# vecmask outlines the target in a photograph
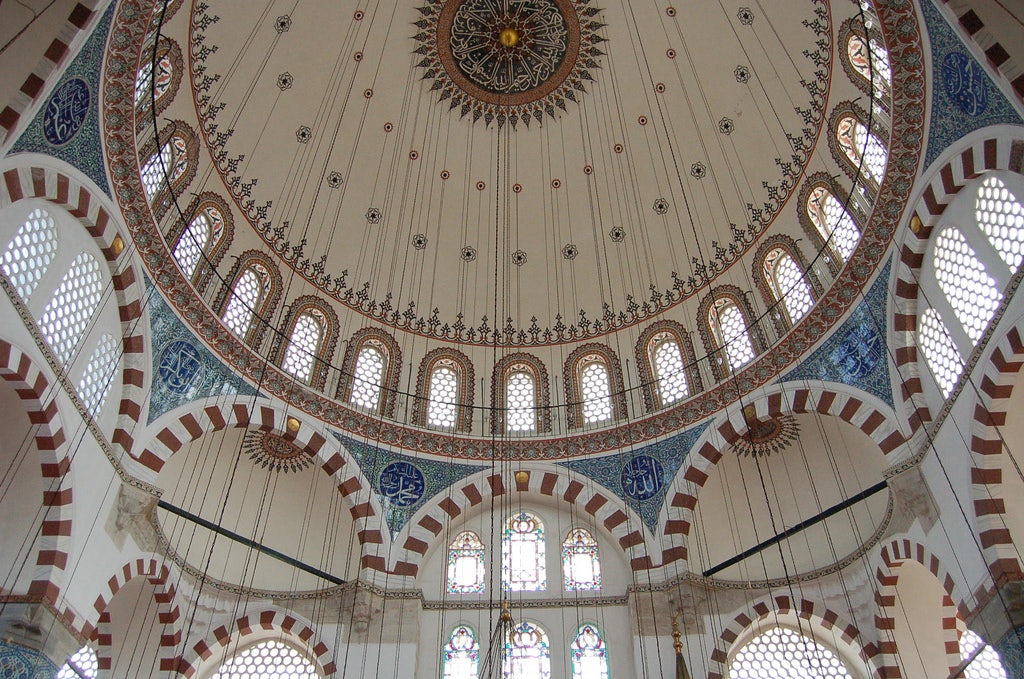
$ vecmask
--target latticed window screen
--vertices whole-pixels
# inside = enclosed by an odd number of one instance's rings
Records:
[[[850,215],[841,202],[829,191],[823,187],[817,187],[809,196],[807,207],[808,214],[822,238],[831,243],[832,248],[844,262],[848,259],[853,252],[860,238],[860,232]]]
[[[550,662],[550,652],[547,635],[539,626],[524,621],[516,626],[505,643],[505,656],[503,664],[503,679],[549,679],[551,675]]]
[[[152,200],[164,183],[165,168],[170,174],[173,153],[170,145],[166,144],[160,148],[159,154],[155,154],[148,159],[141,169],[141,178],[144,190],[148,199]]]
[[[963,369],[963,361],[961,353],[952,339],[944,322],[936,310],[929,308],[922,314],[918,334],[918,342],[921,347],[926,362],[944,397],[949,397],[959,379]]]
[[[943,230],[937,238],[933,257],[936,277],[940,287],[972,342],[976,344],[983,334],[1002,299],[1002,295],[997,289],[995,280],[988,274],[975,252],[959,229],[951,227]]]
[[[678,343],[670,333],[662,333],[651,339],[653,375],[657,385],[658,395],[662,405],[668,405],[684,398],[690,394],[682,352]]]
[[[985,644],[984,640],[976,633],[968,629],[960,636],[959,643],[960,654],[962,661],[971,661],[964,670],[962,675],[964,679],[1008,679],[1008,674],[998,653],[990,646]]]
[[[599,590],[601,586],[601,572],[597,541],[587,529],[578,528],[570,531],[562,545],[562,556],[563,582],[566,591],[582,591]]]
[[[102,298],[102,278],[100,265],[91,254],[83,252],[76,257],[45,309],[39,321],[39,326],[43,334],[59,359],[65,364],[70,361],[90,322]]]
[[[459,626],[453,630],[442,652],[443,668],[443,679],[477,679],[480,647],[471,628],[464,626]]]
[[[120,356],[118,341],[111,334],[104,334],[99,341],[83,373],[78,386],[78,393],[87,410],[95,417],[102,409],[113,382],[115,370]]]
[[[847,45],[849,59],[855,70],[868,82],[873,84],[875,96],[886,96],[890,90],[891,70],[887,51],[884,46],[873,40],[868,45],[860,35],[851,33]]]
[[[775,627],[759,635],[746,644],[733,658],[729,665],[727,679],[852,679],[851,675],[837,655],[829,649],[809,638],[787,628]]]
[[[504,528],[502,538],[502,584],[508,591],[544,591],[546,587],[545,542],[543,525],[538,517],[527,512],[520,512],[509,519]]]
[[[282,363],[283,369],[293,375],[299,380],[308,383],[312,376],[316,359],[323,337],[326,322],[321,312],[314,309],[307,313],[300,314],[296,320],[293,329]]]
[[[509,432],[530,432],[536,430],[536,397],[535,393],[536,387],[532,375],[526,371],[513,369],[507,377],[505,386],[506,404],[506,427]]]
[[[95,679],[98,675],[98,659],[96,653],[89,647],[87,646],[80,649],[72,655],[59,671],[54,679]]]
[[[197,215],[181,234],[173,252],[174,257],[185,277],[191,279],[206,247],[210,239],[211,232],[210,223],[207,213],[203,211]]]
[[[587,424],[595,424],[612,420],[612,405],[609,374],[607,364],[599,357],[588,357],[584,362],[579,378],[583,420]]]
[[[457,422],[458,376],[454,364],[438,363],[431,371],[429,382],[427,414],[426,421],[429,426],[440,428],[454,428]]]
[[[355,405],[369,409],[376,409],[380,401],[382,382],[386,365],[386,358],[381,349],[371,344],[367,344],[361,348],[357,356],[353,377],[350,402]]]
[[[250,647],[237,654],[222,665],[210,679],[263,679],[267,678],[282,679],[321,679],[315,666],[308,658],[291,646],[276,640],[269,640]]]
[[[152,76],[152,59],[148,56],[144,56],[143,62],[138,72],[135,87],[134,103],[144,110],[150,102],[151,95],[149,89],[154,80]],[[155,91],[152,96],[158,101],[166,94],[172,81],[173,71],[173,65],[168,55],[164,54],[157,59],[157,76],[155,82]]]
[[[52,216],[45,210],[38,208],[32,211],[8,245],[3,255],[2,264],[5,273],[22,299],[27,300],[46,273],[58,250],[57,230]]]
[[[447,572],[447,592],[462,594],[483,592],[485,585],[484,546],[477,534],[471,531],[463,531],[457,535],[449,546]]]
[[[1017,198],[998,177],[988,176],[978,190],[975,203],[977,223],[1013,274],[1016,272],[1024,258],[1024,207]]]
[[[735,303],[726,298],[718,299],[712,306],[709,317],[711,328],[720,346],[724,347],[729,368],[735,372],[754,359],[755,354],[743,314]]]
[[[810,286],[803,272],[791,255],[782,248],[777,248],[768,253],[764,261],[765,276],[776,299],[781,300],[790,320],[794,324],[805,316],[812,307],[813,303]]]
[[[865,125],[851,115],[841,119],[837,127],[837,139],[840,147],[855,168],[859,168],[876,183],[881,183],[887,164],[887,152],[884,146],[877,136],[869,132]]]
[[[609,670],[606,644],[598,628],[590,624],[585,624],[579,628],[576,636],[570,647],[573,675],[573,679],[609,679]]]
[[[265,279],[255,267],[249,267],[238,278],[233,289],[222,319],[227,327],[238,336],[244,338],[248,331],[255,313],[263,296],[266,283]]]

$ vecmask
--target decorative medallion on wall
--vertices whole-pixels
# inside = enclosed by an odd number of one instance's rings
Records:
[[[637,500],[646,500],[656,496],[664,484],[664,471],[660,462],[654,457],[643,455],[637,455],[632,458],[623,466],[621,474],[621,483],[623,491],[628,497]]]
[[[945,90],[949,98],[967,115],[975,116],[983,114],[988,104],[987,78],[981,66],[976,62],[963,53],[953,52],[945,56],[942,64],[942,68]]]
[[[770,416],[764,419],[757,418],[755,413],[746,418],[748,425],[747,429],[733,445],[734,451],[739,455],[751,457],[761,456],[766,457],[771,454],[783,450],[796,440],[799,434],[799,425],[791,415],[785,414]]]
[[[167,345],[160,354],[158,372],[160,378],[168,389],[177,393],[186,393],[201,373],[203,368],[203,358],[199,350],[191,343],[186,340],[175,340]]]
[[[575,102],[579,95],[586,92],[585,82],[594,80],[590,70],[600,67],[596,59],[604,54],[597,45],[604,39],[596,32],[605,25],[595,19],[600,10],[590,6],[590,0],[523,0],[514,4],[498,0],[432,0],[418,9],[422,16],[415,24],[421,30],[413,37],[419,45],[414,52],[424,56],[417,65],[424,70],[424,79],[433,80],[432,91],[440,91],[439,98],[463,116],[471,115],[474,123],[482,118],[488,126],[496,120],[500,127],[507,121],[514,127],[521,121],[528,126],[532,117],[540,124],[546,115],[554,118],[557,109],[566,110],[566,100]]]
[[[400,507],[408,507],[417,503],[422,497],[425,490],[425,477],[418,467],[408,462],[397,461],[390,463],[382,470],[378,482],[381,495],[394,505]]]
[[[250,432],[245,435],[243,442],[243,448],[251,460],[262,468],[277,472],[300,472],[310,467],[315,459],[306,453],[291,441],[284,438],[280,435],[268,432]]]
[[[47,142],[56,146],[64,145],[74,138],[84,123],[88,114],[91,97],[88,84],[80,78],[73,78],[62,84],[51,96],[46,106],[43,121],[43,131]]]

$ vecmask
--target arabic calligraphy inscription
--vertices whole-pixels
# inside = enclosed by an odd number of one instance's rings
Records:
[[[83,79],[73,78],[60,86],[51,96],[46,106],[43,119],[43,130],[46,141],[55,146],[64,145],[73,139],[81,128],[87,118],[90,101],[90,93],[88,84]]]
[[[621,473],[621,482],[624,493],[630,498],[640,501],[651,499],[657,495],[664,483],[664,473],[661,463],[655,458],[643,455],[632,457],[624,466]]]
[[[421,499],[425,490],[425,481],[424,476],[420,469],[408,462],[390,462],[382,471],[379,478],[379,488],[382,495],[389,500],[392,505],[400,507],[408,507],[413,505]]]

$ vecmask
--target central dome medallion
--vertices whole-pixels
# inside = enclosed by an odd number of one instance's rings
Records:
[[[565,100],[577,102],[577,96],[586,92],[584,82],[593,79],[588,69],[599,68],[596,58],[604,54],[597,46],[603,40],[596,32],[605,25],[594,19],[600,10],[589,6],[588,0],[435,0],[419,10],[424,17],[414,24],[422,30],[414,37],[419,44],[415,52],[425,56],[417,65],[425,70],[423,79],[434,79],[432,91],[440,91],[440,100],[450,100],[450,108],[459,109],[462,116],[472,115],[473,123],[482,118],[488,126],[496,120],[500,128],[506,121],[514,126],[519,122],[529,125],[531,118],[541,123],[546,115],[555,117],[556,109],[567,110]]]

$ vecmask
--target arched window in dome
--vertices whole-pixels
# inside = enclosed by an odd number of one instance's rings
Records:
[[[54,679],[95,679],[98,675],[98,657],[94,650],[88,646],[84,646],[72,655],[59,671]]]
[[[473,369],[470,359],[456,350],[445,347],[435,349],[427,353],[420,365],[417,381],[416,399],[413,404],[413,420],[415,424],[441,430],[468,433],[472,427]]]
[[[566,401],[568,405],[567,419],[569,428],[591,425],[600,425],[623,419],[626,407],[621,369],[617,356],[608,346],[598,343],[590,343],[576,348],[566,361],[565,372]]]
[[[82,252],[75,258],[39,319],[39,328],[56,355],[66,365],[70,362],[102,299],[103,279],[100,263],[90,253]]]
[[[887,103],[891,87],[891,69],[888,52],[881,36],[874,27],[875,17],[860,18],[856,16],[846,20],[840,30],[840,38],[846,45],[845,53],[841,54],[844,68],[853,83],[876,101]],[[865,23],[871,35],[865,32]]]
[[[795,244],[784,241],[784,243],[768,243],[755,257],[759,270],[758,286],[761,290],[766,302],[771,305],[781,302],[782,312],[787,327],[791,327],[801,320],[813,306],[814,296],[811,284],[802,264],[794,258]]]
[[[492,385],[492,429],[494,433],[526,434],[550,432],[551,420],[549,408],[549,395],[546,369],[538,359],[526,353],[516,353],[505,356],[496,363]]]
[[[221,199],[204,194],[189,207],[185,214],[194,216],[184,229],[179,233],[173,251],[173,255],[184,276],[198,287],[207,279],[214,266],[219,262],[231,238],[233,230],[228,212]]]
[[[786,627],[773,627],[750,640],[731,658],[726,675],[730,679],[805,679],[810,676],[819,679],[853,679],[851,674],[837,654],[814,640]]]
[[[975,344],[979,341],[1001,302],[1003,295],[997,288],[995,280],[987,273],[985,267],[961,231],[955,227],[947,227],[940,232],[936,240],[933,255],[936,280],[969,338]]]
[[[330,360],[336,344],[339,325],[336,315],[329,305],[315,296],[303,296],[296,299],[291,305],[285,323],[287,341],[282,341],[276,351],[275,358],[284,370],[300,381],[317,389],[322,388],[326,380]]]
[[[609,679],[609,669],[606,644],[600,631],[595,625],[585,624],[580,626],[570,648],[573,679]]]
[[[78,393],[87,411],[94,417],[100,413],[113,383],[113,379],[120,356],[118,341],[111,334],[104,334],[100,339],[93,353],[88,362],[78,385]]]
[[[161,37],[156,48],[155,62],[156,66],[154,72],[154,57],[152,49],[148,47],[143,50],[136,78],[134,100],[136,111],[137,129],[143,129],[153,118],[152,110],[158,115],[164,111],[176,94],[181,81],[183,65],[180,48],[172,39]],[[152,109],[154,100],[156,107]]]
[[[429,381],[428,403],[426,421],[432,427],[443,429],[454,429],[457,420],[459,376],[458,366],[449,361],[441,361],[432,369]]]
[[[988,175],[978,187],[975,202],[975,217],[979,226],[999,255],[1012,273],[1016,273],[1024,257],[1024,206],[997,175]]]
[[[3,255],[2,264],[4,272],[15,287],[20,297],[27,301],[46,273],[58,250],[57,230],[53,217],[45,209],[37,208],[31,211],[7,247]]]
[[[223,316],[223,321],[238,337],[245,339],[251,327],[253,318],[270,292],[270,273],[262,263],[254,263],[239,274],[234,284],[231,295]]]
[[[545,545],[544,527],[540,519],[532,513],[523,511],[512,516],[505,524],[502,535],[502,582],[505,589],[515,592],[528,591],[544,591],[546,586]]]
[[[398,385],[398,371],[401,361],[401,352],[397,343],[391,335],[379,329],[367,328],[354,334],[348,346],[342,368],[342,380],[339,385],[338,396],[355,407],[388,416],[392,416]]]
[[[198,142],[193,131],[186,123],[179,121],[172,121],[159,132],[158,137],[160,144],[158,149],[155,139],[148,143],[140,154],[140,159],[145,158],[141,165],[140,174],[143,190],[152,207],[154,216],[159,219],[165,214],[172,204],[171,194],[180,196],[195,176],[198,159]]]
[[[480,646],[471,627],[460,625],[453,630],[443,650],[442,656],[443,666],[443,679],[477,679],[478,673]]]
[[[637,342],[635,350],[639,375],[647,409],[651,412],[680,401],[702,390],[700,375],[696,368],[696,357],[689,334],[679,324],[672,321],[660,321],[645,328]]]
[[[566,591],[592,591],[601,589],[601,569],[597,541],[588,530],[581,528],[575,528],[569,532],[562,544],[562,558],[563,582]]]
[[[840,262],[846,262],[852,254],[860,239],[860,231],[849,212],[828,187],[819,184],[809,192],[806,204],[806,212],[822,244],[827,246],[834,257],[838,258]]]
[[[935,309],[929,308],[922,314],[918,331],[918,343],[922,350],[926,363],[945,398],[949,397],[957,383],[963,370],[963,358],[941,317]]]
[[[285,642],[272,639],[258,643],[241,651],[225,662],[209,679],[262,679],[267,676],[283,679],[321,679],[321,675],[308,656]]]
[[[515,626],[505,644],[505,656],[503,664],[503,679],[550,679],[551,674],[550,661],[550,652],[547,635],[542,628],[530,622],[525,621]]]
[[[463,594],[475,594],[483,592],[485,587],[484,545],[473,531],[463,531],[456,536],[448,548],[447,589],[448,593]]]
[[[856,180],[859,175],[866,178],[870,187],[877,188],[884,176],[887,163],[887,151],[885,146],[876,134],[868,129],[864,121],[865,116],[853,110],[843,111],[837,109],[838,116],[834,125],[835,141],[844,166],[852,179]]]
[[[717,379],[725,379],[740,370],[754,359],[761,344],[758,337],[756,346],[748,320],[753,316],[740,290],[731,288],[705,298],[701,305],[702,315],[705,320],[704,334],[709,353],[712,357],[711,365]]]
[[[959,637],[959,650],[962,663],[970,661],[968,665],[964,668],[961,676],[965,679],[1008,679],[1008,674],[997,651],[985,643],[979,635],[968,628]]]

